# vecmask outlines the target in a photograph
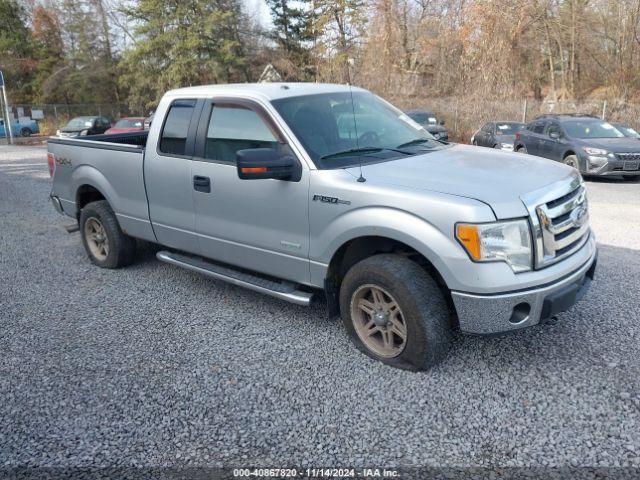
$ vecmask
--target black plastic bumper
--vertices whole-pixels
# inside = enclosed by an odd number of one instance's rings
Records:
[[[545,320],[569,309],[576,303],[586,294],[595,275],[595,271],[597,263],[597,256],[591,266],[584,276],[574,283],[559,291],[553,293],[546,297],[543,303],[540,320]]]

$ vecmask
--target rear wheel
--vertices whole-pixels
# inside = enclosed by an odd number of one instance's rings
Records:
[[[578,157],[575,155],[569,155],[564,159],[564,163],[580,171]]]
[[[528,153],[525,146],[519,146],[518,148],[517,146],[516,152],[525,154]]]
[[[136,244],[135,239],[124,234],[119,225],[115,215],[107,201],[102,200],[87,204],[82,210],[80,216],[80,229],[84,247],[92,263],[103,268],[118,268],[131,264],[134,260]]]
[[[383,254],[367,258],[353,266],[346,274],[340,290],[340,303],[342,320],[352,340],[360,350],[371,357],[392,366],[412,370],[424,370],[438,363],[446,356],[451,340],[452,332],[449,320],[449,311],[443,294],[436,283],[421,266],[401,255]]]
[[[22,137],[29,137],[32,133],[31,129],[25,127],[21,129],[21,133],[20,131]]]

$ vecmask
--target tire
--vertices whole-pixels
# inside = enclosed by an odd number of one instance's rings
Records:
[[[388,365],[414,371],[425,370],[437,364],[446,356],[453,335],[449,317],[449,310],[443,294],[437,284],[422,267],[405,257],[392,254],[381,254],[364,259],[352,267],[344,277],[340,291],[340,304],[342,321],[352,340],[360,350],[369,356]],[[397,314],[387,317],[387,326],[381,325],[385,316],[376,309],[377,315],[370,315],[359,307],[361,301],[367,309],[376,304],[372,288],[378,289],[388,306],[393,301],[398,308],[393,310]],[[387,352],[380,352],[384,344],[392,345]],[[366,326],[374,326],[367,331],[375,333],[365,336]],[[385,330],[387,336],[393,340],[385,342]],[[404,341],[398,333],[403,331],[405,336]],[[368,345],[362,338],[367,338]]]
[[[25,127],[21,129],[20,133],[22,137],[27,137],[31,136],[32,132],[29,128]]]
[[[519,146],[516,150],[517,153],[521,153],[526,154],[528,153],[525,146]]]
[[[136,246],[135,239],[124,234],[121,229],[115,215],[107,201],[103,200],[89,203],[81,210],[80,219],[80,231],[84,247],[92,263],[102,268],[116,269],[130,264],[134,261]]]
[[[578,157],[575,155],[568,155],[563,161],[564,164],[571,166],[579,171],[580,171]]]
[[[472,143],[473,146],[478,146],[478,144],[476,140],[475,139]]]

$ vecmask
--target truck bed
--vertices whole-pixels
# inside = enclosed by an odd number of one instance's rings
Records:
[[[69,138],[53,137],[48,140],[48,151],[55,156],[55,174],[53,182],[52,194],[59,198],[64,213],[75,218],[79,207],[75,204],[82,201],[81,194],[92,189],[99,191],[106,199],[114,211],[123,230],[136,237],[151,240],[155,239],[149,220],[144,178],[144,149],[147,141],[148,131],[108,135],[97,135]]]

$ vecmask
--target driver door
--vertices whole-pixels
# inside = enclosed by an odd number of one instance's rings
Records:
[[[301,283],[309,283],[309,235],[308,202],[309,174],[304,166],[300,181],[265,179],[244,180],[239,178],[236,163],[236,153],[240,150],[258,148],[288,149],[285,138],[263,107],[255,102],[242,99],[219,98],[208,101],[201,114],[196,141],[196,152],[192,162],[193,198],[195,213],[195,227],[201,255],[222,262]]]

